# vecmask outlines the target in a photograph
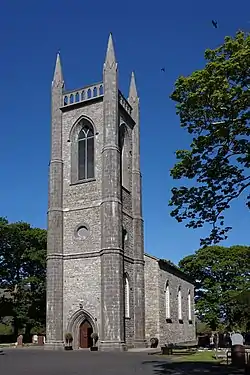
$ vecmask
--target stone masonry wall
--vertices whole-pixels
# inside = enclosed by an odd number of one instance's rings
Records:
[[[122,140],[123,149],[122,156],[123,154],[122,161],[122,172],[121,170],[122,178],[122,185],[127,191],[131,192],[132,188],[132,130],[121,115],[120,116],[120,131],[122,134],[123,142]]]
[[[101,234],[100,221],[100,207],[99,206],[95,207],[89,207],[84,209],[64,212],[64,255],[71,254],[80,254],[87,253],[95,251],[100,251],[100,238]],[[77,234],[77,228],[82,224],[89,228],[89,233],[85,239],[80,238]]]
[[[63,185],[64,228],[64,236],[63,240],[64,254],[80,253],[96,251],[100,251],[101,245],[100,205],[101,193],[102,162],[101,155],[103,132],[103,102],[95,102],[92,104],[63,113],[63,158],[64,162]],[[71,153],[74,146],[71,135],[74,130],[74,127],[83,116],[93,121],[95,133],[99,133],[95,137],[95,180],[78,184],[71,184],[71,172],[72,168],[71,161]],[[89,229],[88,237],[83,240],[79,239],[76,235],[77,226],[84,225]]]
[[[95,257],[93,258],[71,259],[66,259],[64,262],[64,331],[67,331],[67,327],[74,313],[78,311],[80,304],[82,304],[82,308],[95,318],[96,318],[97,326],[100,327],[101,311],[100,298],[101,300],[101,272],[100,257]]]
[[[64,220],[63,241],[64,263],[64,329],[66,330],[72,316],[79,308],[80,302],[84,310],[97,319],[96,324],[100,328],[101,310],[101,273],[100,256],[93,257],[94,253],[100,251],[101,247],[101,232],[100,213],[102,170],[102,161],[101,152],[103,140],[103,102],[92,102],[87,105],[64,112],[62,122],[63,134],[62,138],[64,167],[63,172],[63,198]],[[94,125],[95,137],[95,180],[72,185],[71,175],[72,171],[72,147],[74,147],[73,139],[72,135],[78,122],[83,116],[90,119]],[[77,228],[81,225],[85,225],[89,229],[86,239],[80,239],[76,232]]]
[[[159,338],[160,344],[173,343],[180,343],[194,341],[196,337],[195,332],[194,309],[194,286],[190,283],[161,268],[159,270],[159,315],[160,333]],[[169,284],[170,296],[170,314],[171,322],[166,321],[165,289],[167,280]],[[178,315],[178,291],[179,287],[181,288],[182,298],[182,323],[179,322]],[[188,317],[188,293],[189,289],[191,293],[192,309],[192,321],[189,322]]]
[[[176,276],[168,270],[159,267],[158,259],[145,254],[145,292],[146,296],[145,300],[146,316],[146,339],[148,340],[152,337],[157,337],[159,340],[159,345],[163,345],[167,343],[181,343],[195,340],[194,303],[194,286],[185,280]],[[167,320],[166,317],[165,290],[167,281],[168,281],[170,290],[170,313],[171,321]],[[182,313],[183,321],[179,323],[178,314],[178,290],[181,286],[182,296]],[[188,321],[188,293],[189,289],[191,293],[192,311],[192,320]]]
[[[122,188],[122,198],[123,210],[124,210],[129,213],[131,214],[132,210],[132,200],[131,193],[126,190],[127,189]]]
[[[124,255],[133,258],[134,255],[133,250],[133,221],[131,217],[124,213],[123,214],[123,227],[125,230],[127,234],[126,233],[126,237],[124,241]]]
[[[145,337],[149,345],[150,343],[150,338],[155,337],[159,337],[159,294],[158,296],[159,290],[158,284],[159,282],[159,268],[158,263],[156,259],[145,254],[144,258],[145,262],[145,322]]]
[[[133,261],[134,255],[133,240],[134,242],[133,233],[132,205],[132,195],[131,197],[132,184],[132,132],[130,128],[126,125],[126,129],[124,142],[123,146],[124,148],[123,157],[126,160],[123,160],[122,167],[126,169],[122,173],[122,177],[126,179],[125,189],[123,186],[122,189],[122,193],[123,227],[127,233],[126,238],[124,242],[124,254],[125,258],[124,263],[124,272],[128,275],[130,291],[129,297],[130,307],[129,305],[130,314],[129,318],[125,317],[125,339],[127,347],[133,347],[134,339],[134,289],[137,285],[134,285],[134,266]],[[125,125],[124,119],[120,115],[120,124]]]
[[[129,306],[130,314],[129,318],[125,318],[125,340],[128,347],[132,347],[133,346],[134,334],[134,288],[136,287],[134,284],[134,267],[132,262],[125,259],[124,264],[124,270],[127,275],[128,275],[130,291],[129,297],[130,304]]]
[[[63,113],[62,125],[63,129],[62,141],[63,145],[63,159],[64,163],[63,178],[63,186],[64,210],[71,209],[78,209],[82,206],[87,205],[94,205],[98,203],[101,197],[102,167],[102,156],[101,152],[103,145],[103,102],[95,102],[88,105],[68,111]],[[95,137],[95,182],[80,183],[79,185],[71,185],[71,172],[72,168],[71,161],[71,154],[73,143],[71,138],[74,127],[83,116],[92,120],[96,134]]]

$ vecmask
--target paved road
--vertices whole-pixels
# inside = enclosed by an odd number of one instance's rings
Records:
[[[154,365],[153,361],[156,357],[140,353],[110,353],[82,351],[61,352],[26,349],[5,349],[4,355],[0,355],[0,374],[7,375],[135,375],[133,374],[150,375],[155,374]]]
[[[145,375],[192,375],[196,374],[217,375],[239,375],[244,372],[238,370],[235,372],[225,366],[217,366],[213,364],[201,363],[170,363],[170,361],[163,360],[158,356],[154,356],[143,353],[133,353],[129,352],[123,353],[110,353],[82,351],[63,352],[47,351],[38,349],[34,350],[25,348],[27,349],[4,349],[4,355],[0,355],[0,374],[3,375],[132,375],[136,374]]]

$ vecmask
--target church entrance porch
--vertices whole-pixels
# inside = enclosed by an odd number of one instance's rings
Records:
[[[93,334],[93,329],[90,323],[86,320],[85,321],[81,323],[79,330],[79,348],[83,349],[84,348],[90,348],[92,345],[93,347],[93,341],[91,337],[92,332]]]
[[[66,331],[71,333],[73,337],[73,350],[80,349],[85,349],[89,348],[93,345],[93,341],[91,335],[94,331],[99,336],[99,331],[97,323],[96,324],[97,319],[88,312],[82,308],[71,315],[67,324]]]

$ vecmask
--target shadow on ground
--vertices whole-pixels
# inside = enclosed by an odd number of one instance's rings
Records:
[[[174,357],[179,357],[183,356],[184,357],[196,355],[198,353],[195,351],[181,351],[175,350],[174,353]]]
[[[221,364],[217,364],[209,362],[190,362],[192,361],[186,362],[169,362],[158,360],[151,361],[144,361],[142,365],[147,365],[152,366],[153,370],[152,374],[159,375],[169,374],[176,375],[192,375],[196,374],[221,375],[236,375],[244,374],[244,370],[236,369],[230,366]]]

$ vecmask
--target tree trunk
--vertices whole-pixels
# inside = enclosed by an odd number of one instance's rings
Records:
[[[31,332],[30,334],[32,327],[32,325],[27,323],[25,329],[24,341],[27,343],[30,343],[32,341],[31,338]]]
[[[13,322],[14,334],[16,338],[18,337],[19,333],[19,323],[17,319],[15,318],[14,317]]]

